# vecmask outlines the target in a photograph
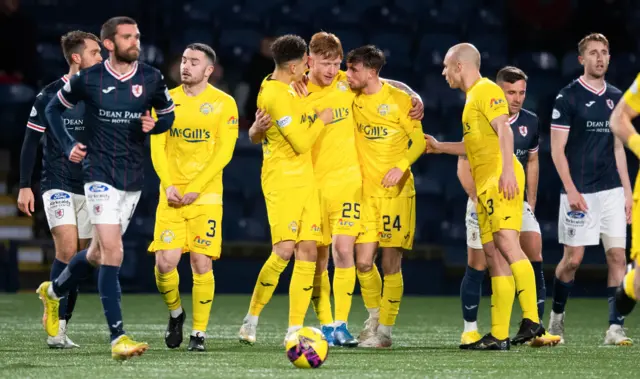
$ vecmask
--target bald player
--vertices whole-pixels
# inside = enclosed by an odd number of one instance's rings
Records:
[[[480,350],[510,350],[510,344],[522,344],[544,334],[537,311],[537,301],[534,271],[519,243],[519,234],[522,223],[525,177],[523,168],[514,154],[513,134],[509,121],[509,109],[503,90],[495,83],[480,75],[480,54],[472,44],[464,43],[451,47],[445,56],[443,74],[451,88],[463,90],[467,95],[462,117],[464,142],[439,142],[427,134],[427,152],[466,156],[470,164],[477,194],[477,213],[482,243],[490,269],[492,280],[492,293],[491,303],[492,325],[491,332],[474,343],[461,345],[461,349]],[[523,314],[523,318],[517,335],[509,341],[509,323],[515,294],[518,295]]]

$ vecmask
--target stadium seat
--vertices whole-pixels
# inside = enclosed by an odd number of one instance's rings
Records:
[[[330,30],[347,26],[355,28],[362,28],[359,15],[349,11],[346,7],[339,5],[327,5],[323,4],[323,7],[318,8],[313,12],[314,24],[316,30]]]
[[[578,52],[571,50],[573,51],[566,52],[561,61],[561,69],[562,75],[566,78],[576,78],[582,73],[583,69],[578,60]]]
[[[393,63],[405,62],[409,63],[410,59],[411,47],[412,41],[403,34],[399,33],[380,32],[371,36],[370,42],[384,51],[390,63],[393,61]]]
[[[146,63],[152,65],[156,67],[161,67],[164,63],[164,54],[162,50],[158,46],[151,44],[141,44],[141,50],[140,59]]]
[[[394,29],[406,33],[405,39],[413,40],[413,36],[411,34],[415,18],[414,15],[401,8],[391,5],[386,5],[382,6],[376,6],[370,7],[364,12],[363,17],[366,18],[370,25],[375,25],[375,30],[386,29]]]
[[[437,9],[438,5],[436,0],[394,0],[393,3],[396,6],[404,10],[408,13],[414,15],[419,15],[429,11],[432,9]]]
[[[462,41],[455,34],[446,34],[434,33],[423,35],[419,43],[417,56],[415,62],[416,70],[424,72],[426,68],[442,69],[442,63],[447,52],[450,47]]]
[[[252,29],[239,28],[237,29],[223,29],[219,37],[219,45],[221,50],[228,54],[227,56],[232,56],[240,60],[244,63],[248,62],[253,53],[257,51],[259,47],[259,42],[263,36],[260,31]]]
[[[365,39],[364,35],[360,29],[354,28],[344,28],[336,27],[338,28],[325,29],[325,31],[335,34],[340,40],[342,44],[345,56],[351,50],[361,46],[365,44]]]
[[[555,71],[559,69],[558,61],[554,55],[548,52],[542,51],[538,51],[536,52],[525,52],[518,54],[515,61],[518,66],[526,72],[545,71]]]
[[[21,84],[5,85],[0,84],[0,106],[16,105],[20,105],[30,103],[34,100],[36,93],[32,88],[26,85]]]
[[[469,42],[473,44],[480,52],[484,61],[490,61],[489,57],[505,55],[507,53],[507,49],[508,43],[506,37],[502,34],[478,34],[470,36]]]
[[[434,8],[432,8],[424,12],[419,19],[420,22],[418,26],[422,33],[452,33],[457,35],[462,31],[462,27],[465,23],[465,19],[459,19],[457,14],[441,10]]]
[[[484,7],[475,10],[472,17],[468,17],[466,28],[467,35],[471,36],[479,34],[494,33],[502,33],[505,27],[502,20],[493,10]]]

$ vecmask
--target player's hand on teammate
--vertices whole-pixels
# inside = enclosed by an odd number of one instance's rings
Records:
[[[143,132],[147,133],[151,131],[155,126],[156,123],[154,119],[151,115],[149,110],[147,110],[144,115],[140,118],[142,123],[142,128]]]
[[[26,214],[26,215],[31,216],[34,211],[34,196],[31,188],[21,188],[19,191],[18,199],[17,201],[19,210]]]
[[[166,194],[167,200],[170,205],[181,205],[183,198],[180,193],[175,186],[168,186],[166,190]]]
[[[392,187],[398,184],[398,183],[402,177],[403,177],[404,173],[400,168],[394,167],[393,166],[387,173],[383,179],[381,184],[386,188]]]
[[[321,111],[315,110],[315,111],[319,119],[322,120],[325,125],[330,123],[333,119],[333,109],[331,108],[326,108]]]
[[[299,97],[303,98],[307,96],[308,96],[309,92],[308,91],[307,84],[309,79],[305,74],[302,79],[300,81],[292,82],[291,85]]]
[[[199,195],[199,193],[193,192],[189,192],[184,195],[182,199],[182,205],[187,205],[191,204],[195,201],[196,201]]]
[[[412,107],[408,114],[410,118],[414,119],[415,120],[422,120],[422,119],[424,115],[424,105],[421,99],[422,98],[420,98],[416,96],[412,96],[411,101],[412,99]]]
[[[582,194],[577,191],[573,191],[571,192],[567,192],[567,199],[569,202],[570,208],[575,211],[580,211],[584,212],[588,211],[588,207],[586,201],[582,195]]]
[[[433,136],[428,134],[424,134],[426,144],[425,149],[425,154],[440,154],[441,152],[438,148],[438,144],[439,142]]]
[[[508,200],[514,199],[519,192],[519,187],[513,170],[503,170],[503,171],[499,179],[499,190],[504,196]]]
[[[256,118],[253,124],[252,123],[252,128],[254,128],[259,132],[264,132],[269,129],[272,125],[271,122],[271,118],[269,114],[265,111],[259,108],[256,112]]]
[[[87,153],[85,144],[80,143],[76,143],[72,149],[69,155],[69,160],[74,163],[80,163],[85,157]]]

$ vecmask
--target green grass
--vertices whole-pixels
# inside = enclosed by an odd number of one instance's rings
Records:
[[[159,295],[123,295],[123,310],[126,331],[135,339],[150,342],[151,348],[145,355],[123,363],[111,360],[106,326],[98,296],[94,294],[81,294],[68,334],[82,348],[62,351],[48,349],[45,343],[45,334],[40,323],[41,305],[36,294],[0,295],[0,378],[143,378],[152,377],[189,378],[293,378],[302,376],[334,378],[363,377],[375,378],[434,377],[529,377],[549,378],[558,377],[640,377],[639,352],[637,347],[601,347],[607,324],[607,304],[605,299],[572,299],[568,307],[566,345],[554,348],[517,347],[508,352],[479,352],[459,351],[458,344],[462,323],[458,298],[406,297],[403,301],[394,335],[393,349],[377,350],[332,348],[325,364],[320,369],[302,371],[293,367],[287,360],[281,343],[286,329],[288,303],[286,297],[275,297],[263,313],[258,330],[258,343],[253,347],[239,345],[236,335],[250,299],[248,295],[234,296],[217,296],[214,301],[207,342],[208,352],[199,354],[187,352],[185,342],[178,351],[165,348],[163,337],[167,316],[167,312]],[[356,297],[352,308],[351,331],[357,334],[366,316],[361,300]],[[489,327],[488,299],[483,299],[480,312],[481,332],[487,332]],[[637,315],[627,321],[630,337],[638,336],[640,331]],[[511,334],[515,333],[520,313],[515,305]],[[308,325],[318,324],[311,309],[307,316]],[[182,302],[190,315],[190,298],[184,296]],[[190,319],[184,329],[187,334],[190,330]]]

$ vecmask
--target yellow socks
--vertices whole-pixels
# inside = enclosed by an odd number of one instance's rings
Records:
[[[634,269],[627,273],[623,280],[623,284],[624,290],[627,296],[632,299],[637,301],[637,299],[634,288],[635,275],[636,275],[637,268],[634,268]]]
[[[289,327],[298,326],[303,326],[304,320],[311,298],[313,287],[315,268],[316,263],[297,260],[295,262],[290,284],[289,293],[290,308],[289,309]]]
[[[205,332],[208,324],[212,304],[214,296],[215,283],[213,273],[214,272],[210,271],[204,274],[199,274],[193,273],[192,301],[193,311],[192,309],[193,329],[195,331]]]
[[[281,258],[272,252],[270,256],[263,266],[259,274],[253,293],[250,305],[249,315],[258,317],[265,305],[269,302],[278,283],[280,275],[288,265],[288,261]]]
[[[513,275],[515,281],[516,291],[523,314],[523,318],[527,318],[537,323],[540,323],[538,312],[535,275],[531,264],[528,259],[524,259],[510,265]]]
[[[496,338],[502,340],[509,337],[509,328],[510,320],[515,294],[515,289],[516,287],[513,276],[500,276],[491,278],[492,289],[491,304],[491,319],[492,323],[491,330],[491,334]]]
[[[181,303],[179,291],[179,277],[177,269],[174,269],[167,273],[160,273],[157,267],[154,268],[157,287],[165,303],[170,311],[175,311],[181,308]]]
[[[355,286],[356,276],[355,267],[345,268],[340,268],[336,267],[334,272],[333,285],[333,289],[335,308],[335,320],[347,323],[352,303],[352,297]]]
[[[369,311],[380,308],[382,291],[382,279],[376,265],[374,263],[372,270],[362,273],[364,272],[357,271],[357,275],[360,285],[362,298],[365,306]]]
[[[403,280],[402,273],[399,272],[394,274],[384,276],[384,287],[380,312],[380,317],[379,319],[380,325],[389,326],[394,326],[399,309],[403,293]]]
[[[324,270],[321,274],[315,274],[313,282],[313,291],[311,299],[314,310],[322,326],[323,325],[329,325],[333,324],[333,319],[331,309],[330,294],[331,296],[331,287],[329,279],[328,271]]]

